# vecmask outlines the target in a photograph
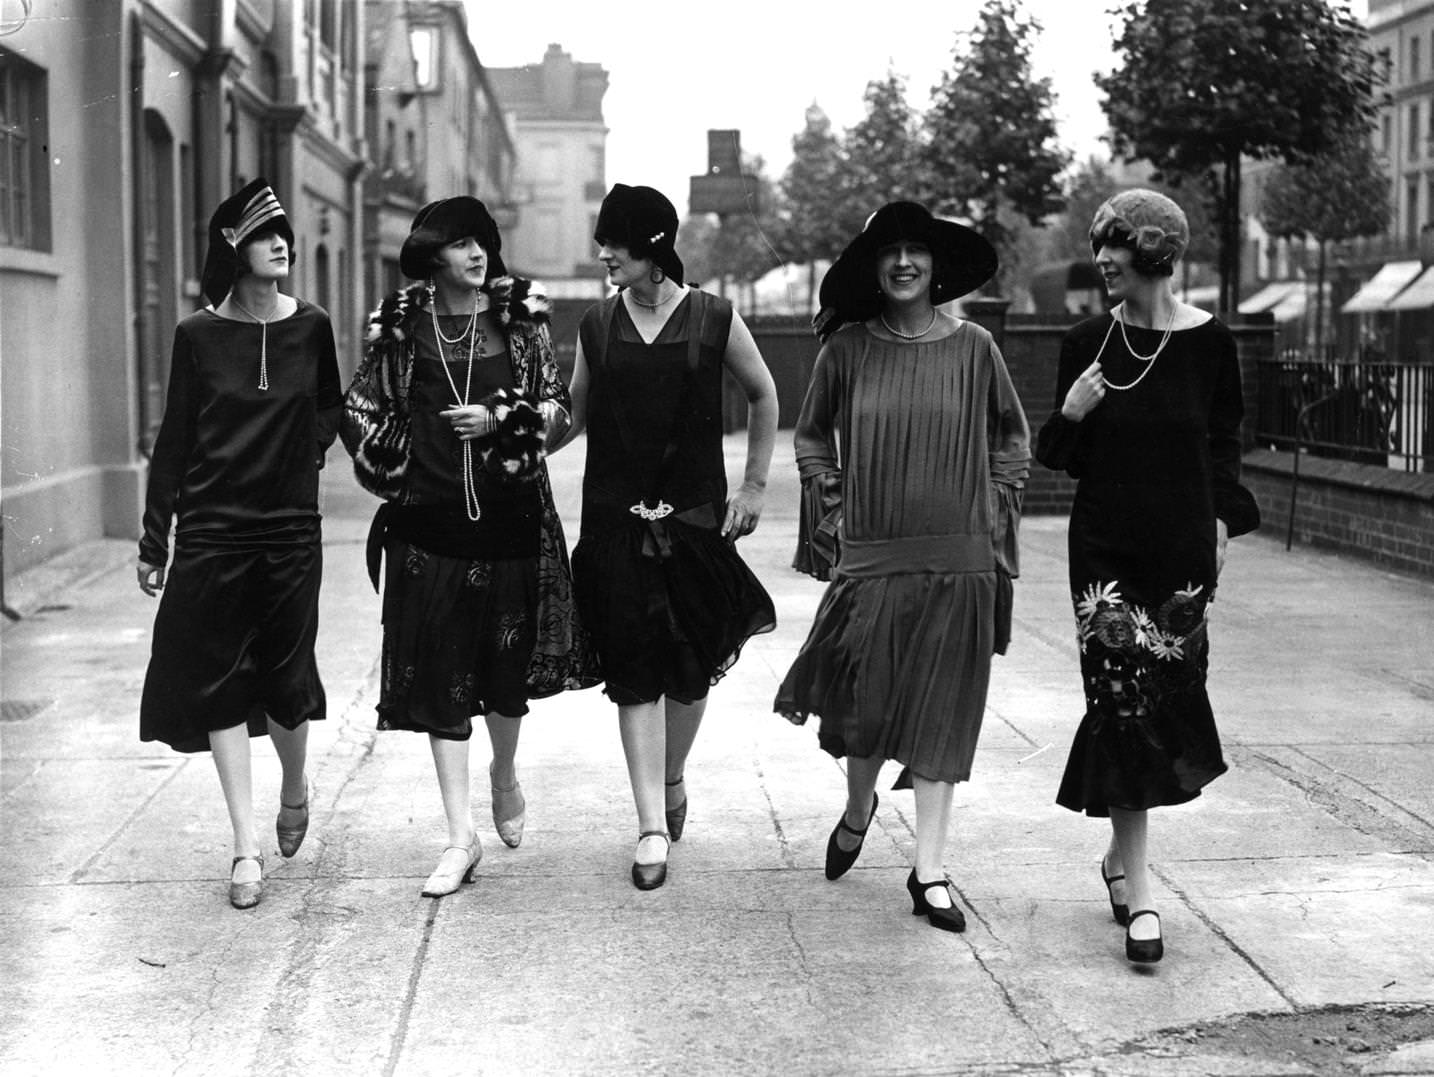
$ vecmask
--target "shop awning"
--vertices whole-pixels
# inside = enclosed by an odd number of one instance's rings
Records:
[[[1423,267],[1419,260],[1388,262],[1343,305],[1341,312],[1346,314],[1371,312],[1387,309],[1390,302],[1419,274]]]
[[[1310,291],[1302,284],[1298,284],[1268,310],[1272,313],[1277,324],[1283,324],[1303,317],[1307,310]],[[1326,301],[1328,298],[1328,287],[1326,287]]]
[[[1268,284],[1262,289],[1240,303],[1238,309],[1241,314],[1252,314],[1264,312],[1272,309],[1288,298],[1291,292],[1303,290],[1303,283],[1296,281],[1276,281]]]
[[[1420,274],[1416,280],[1388,302],[1385,309],[1392,310],[1407,310],[1426,309],[1434,307],[1434,266]]]

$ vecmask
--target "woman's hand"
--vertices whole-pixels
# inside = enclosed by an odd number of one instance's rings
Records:
[[[726,513],[721,533],[724,537],[734,541],[754,531],[762,511],[764,496],[763,488],[746,481],[728,501]]]
[[[1221,575],[1225,561],[1229,538],[1228,533],[1228,526],[1224,520],[1216,518],[1217,538],[1217,549],[1216,580]]]
[[[1080,422],[1100,403],[1106,392],[1101,366],[1098,359],[1073,381],[1062,406],[1061,413],[1066,419],[1075,422]]]
[[[152,597],[157,596],[164,586],[166,573],[166,568],[162,566],[155,566],[140,560],[137,563],[137,578],[140,589],[147,595]]]
[[[471,440],[492,433],[497,427],[497,421],[491,408],[485,405],[470,405],[451,408],[440,412],[440,416],[450,422],[455,433],[461,440]]]

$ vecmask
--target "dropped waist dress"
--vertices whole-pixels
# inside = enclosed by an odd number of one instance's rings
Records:
[[[1207,614],[1216,588],[1216,519],[1224,520],[1232,537],[1257,528],[1260,514],[1251,494],[1239,482],[1243,404],[1234,337],[1216,319],[1173,334],[1152,364],[1132,357],[1109,313],[1082,322],[1068,333],[1062,345],[1053,412],[1038,435],[1037,458],[1048,467],[1067,472],[1079,481],[1069,523],[1069,578],[1076,619],[1085,705],[1056,800],[1062,807],[1104,817],[1112,806],[1134,811],[1186,802],[1227,769],[1206,690],[1208,658]],[[1116,385],[1082,421],[1072,423],[1059,412],[1071,384],[1100,354],[1105,377]],[[1162,331],[1127,327],[1131,347],[1147,356],[1158,349]]]
[[[1018,572],[1016,541],[1022,488],[1029,469],[1029,435],[1026,419],[1001,355],[989,332],[963,321],[952,335],[931,342],[899,343],[875,337],[864,325],[849,325],[833,335],[818,355],[795,435],[803,487],[802,536],[795,567],[823,578],[834,577],[819,605],[810,634],[780,687],[774,709],[800,724],[813,714],[820,716],[819,743],[832,755],[899,760],[912,775],[950,783],[968,779],[986,702],[993,653],[1005,653],[1010,628],[1011,580]],[[834,572],[828,574],[823,553],[836,547]]]
[[[300,300],[293,315],[262,325],[226,319],[208,308],[187,316],[176,327],[165,411],[151,461],[139,556],[148,565],[166,565],[171,521],[176,521],[174,549],[155,621],[151,656],[141,702],[141,740],[161,741],[184,753],[209,750],[208,733],[245,724],[251,736],[265,735],[268,717],[287,729],[325,716],[325,696],[314,658],[322,561],[318,485],[323,458],[337,431],[342,400],[332,328],[325,310]],[[261,380],[261,350],[268,354]]]
[[[721,386],[733,308],[723,299],[689,288],[652,343],[643,341],[618,295],[588,310],[579,328],[590,378],[581,537],[572,557],[578,608],[595,641],[609,698],[623,706],[666,697],[688,704],[697,701],[732,666],[747,638],[775,627],[775,613],[770,597],[720,528],[726,509],[727,488],[722,440]]]

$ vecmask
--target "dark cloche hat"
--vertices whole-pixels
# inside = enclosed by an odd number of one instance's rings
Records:
[[[462,195],[427,203],[414,217],[409,236],[405,239],[400,252],[400,269],[405,276],[414,280],[423,280],[433,276],[433,261],[438,252],[448,244],[470,236],[475,238],[487,254],[486,280],[507,275],[500,253],[501,238],[496,224],[483,202],[471,196]]]
[[[216,306],[223,301],[243,269],[238,250],[247,242],[263,234],[275,232],[283,237],[289,245],[292,263],[295,237],[287,217],[274,192],[266,179],[260,176],[219,205],[210,219],[208,233],[208,248],[201,276],[201,288],[207,299]]]
[[[649,186],[634,186],[618,183],[613,186],[601,204],[594,232],[594,240],[600,244],[609,243],[626,248],[633,257],[649,259],[678,285],[684,284],[684,266],[674,249],[679,218],[673,204],[660,192]]]
[[[935,305],[964,296],[992,279],[997,269],[997,255],[991,244],[977,232],[959,224],[934,217],[925,207],[910,201],[896,201],[883,206],[868,218],[862,230],[845,248],[823,278],[819,291],[821,309],[813,320],[814,329],[823,341],[844,323],[867,321],[881,312],[885,299],[876,281],[876,256],[881,249],[903,241],[921,243],[933,252],[933,270],[930,298]]]

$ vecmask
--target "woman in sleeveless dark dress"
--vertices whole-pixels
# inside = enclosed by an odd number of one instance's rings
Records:
[[[1148,874],[1147,809],[1185,803],[1226,769],[1206,690],[1208,647],[1206,624],[1228,538],[1257,528],[1260,515],[1251,495],[1240,483],[1242,396],[1234,338],[1220,322],[1175,298],[1170,279],[1190,236],[1185,215],[1173,201],[1153,191],[1122,191],[1099,208],[1090,229],[1092,250],[1115,307],[1074,327],[1063,341],[1053,412],[1039,434],[1037,455],[1042,463],[1079,479],[1069,526],[1070,583],[1077,624],[1086,705],[1056,800],[1069,809],[1112,820],[1112,839],[1100,865],[1115,920],[1125,927],[1128,959],[1149,964],[1163,956],[1163,939]]]
[[[993,653],[1005,653],[1009,633],[1021,498],[1030,458],[1028,425],[1002,358],[989,332],[937,308],[985,283],[996,271],[996,254],[984,237],[905,201],[878,209],[822,281],[817,330],[823,341],[794,437],[802,480],[801,542],[795,567],[832,582],[821,600],[808,637],[779,688],[775,708],[797,723],[820,716],[819,745],[846,761],[847,807],[828,841],[824,874],[835,881],[854,865],[877,809],[876,786],[883,763],[894,758],[905,767],[896,787],[915,787],[916,859],[906,883],[913,909],[938,930],[962,931],[966,923],[943,865],[955,782],[968,779],[987,699]]]
[[[622,291],[587,312],[582,321],[573,385],[573,430],[588,432],[581,537],[573,557],[579,609],[596,642],[608,695],[616,705],[641,833],[631,873],[636,887],[653,890],[664,882],[669,841],[681,838],[686,818],[685,764],[704,711],[709,687],[731,666],[745,640],[776,625],[772,601],[736,552],[735,540],[756,528],[777,426],[775,386],[745,325],[726,301],[683,285],[683,267],[673,247],[678,221],[670,201],[651,188],[617,184],[602,203],[595,236],[610,281]],[[721,429],[721,383],[724,369],[731,373],[748,398],[748,446],[744,482],[728,498]]]
[[[383,648],[378,727],[428,734],[448,830],[447,844],[421,893],[441,898],[470,880],[483,852],[471,818],[468,749],[475,715],[483,715],[494,757],[489,769],[494,826],[507,846],[521,842],[527,805],[514,768],[521,722],[529,700],[596,683],[590,646],[575,617],[566,549],[543,462],[545,439],[557,439],[566,427],[568,397],[550,345],[546,296],[529,281],[505,276],[498,230],[482,201],[464,195],[428,204],[417,215],[399,258],[406,277],[427,280],[386,297],[371,317],[368,350],[347,395],[341,432],[361,485],[385,499],[369,537],[369,563],[375,586],[383,558]]]
[[[269,735],[283,768],[275,835],[281,856],[294,856],[308,831],[309,801],[306,765],[308,721],[325,718],[325,696],[314,658],[322,559],[317,475],[337,429],[341,396],[332,329],[326,311],[277,291],[291,268],[294,234],[268,182],[258,178],[220,206],[211,219],[202,286],[210,305],[183,319],[176,330],[165,411],[151,461],[138,564],[139,587],[150,596],[162,591],[141,705],[141,740],[161,740],[180,752],[212,751],[235,835],[228,897],[236,908],[253,907],[262,897],[263,857],[254,821],[249,737]],[[177,517],[173,562],[167,568],[171,522]]]

